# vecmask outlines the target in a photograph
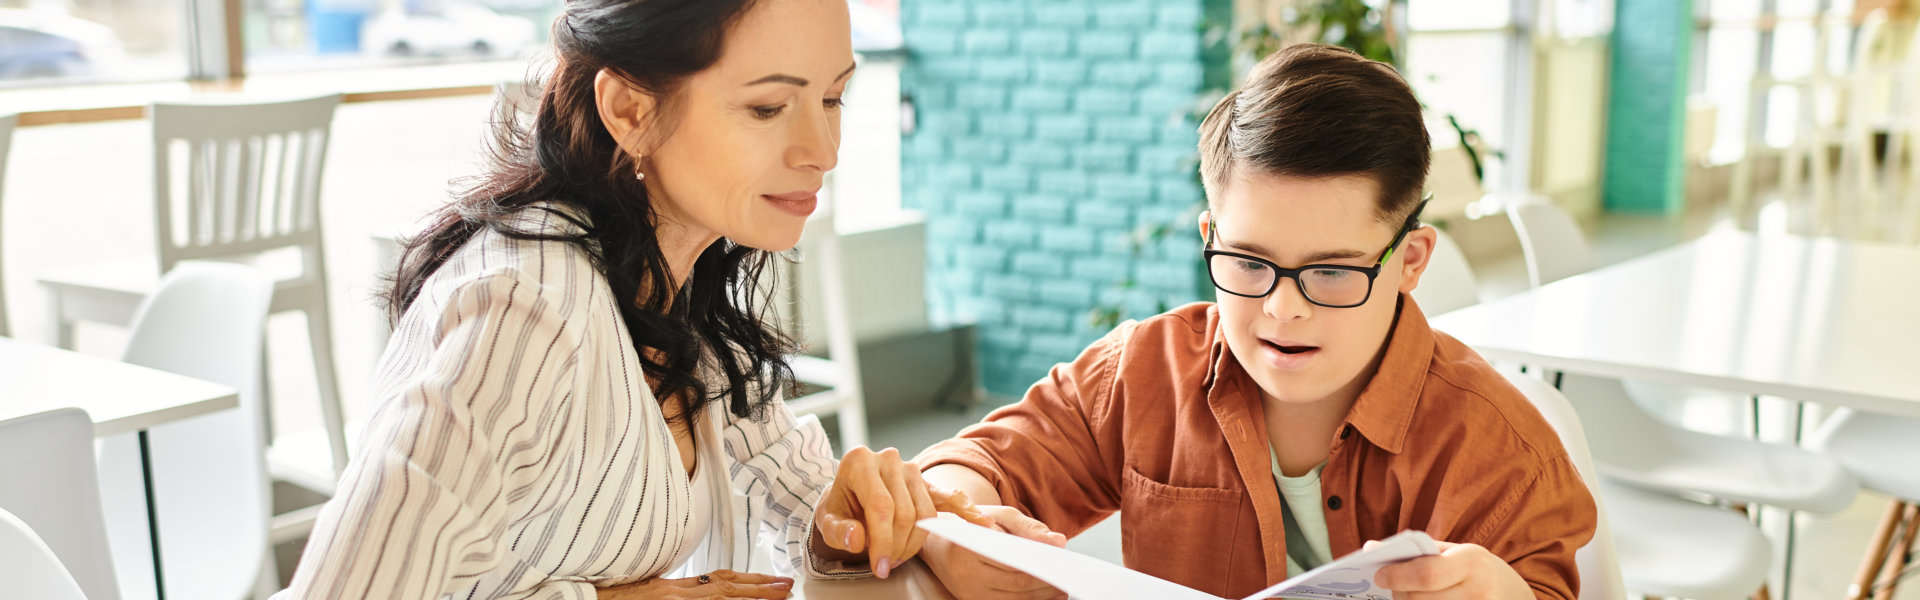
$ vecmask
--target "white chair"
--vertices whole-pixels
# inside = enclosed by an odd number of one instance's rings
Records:
[[[10,594],[17,594],[17,597],[50,600],[87,600],[77,583],[42,539],[26,524],[9,512],[0,508],[0,564],[7,575],[6,586]]]
[[[1520,242],[1531,286],[1538,287],[1591,269],[1594,265],[1593,254],[1584,234],[1572,216],[1544,199],[1530,198],[1517,201],[1508,207],[1508,215]]]
[[[263,581],[268,565],[269,487],[265,464],[259,369],[265,323],[273,292],[273,279],[251,266],[221,263],[183,262],[164,277],[155,293],[138,309],[124,361],[239,389],[240,407],[149,429],[152,478],[166,597],[228,600],[261,595],[278,581]],[[113,528],[111,532],[123,588],[130,591],[153,580],[138,468],[136,439],[128,433],[101,440],[101,484]]]
[[[1913,561],[1912,550],[1916,536],[1920,536],[1920,472],[1913,468],[1912,457],[1920,456],[1920,419],[1871,414],[1841,408],[1810,439],[1808,446],[1837,460],[1861,479],[1862,487],[1894,497],[1865,557],[1858,575],[1847,595],[1848,599],[1893,598],[1902,574]]]
[[[86,412],[77,408],[66,408],[0,421],[0,492],[0,507],[31,527],[58,558],[90,600],[118,600],[121,596],[103,517],[101,495],[96,476],[93,424]],[[12,581],[1,584],[11,589]]]
[[[17,123],[17,114],[0,115],[0,232],[4,232],[4,200],[5,180],[12,133]],[[5,254],[3,245],[0,245],[0,337],[9,336],[9,323],[5,290],[6,290],[4,272]]]
[[[809,220],[799,244],[804,259],[795,272],[807,271],[811,276],[796,278],[818,282],[823,312],[827,346],[825,358],[803,355],[789,356],[796,380],[804,384],[827,389],[788,400],[789,408],[796,416],[833,414],[838,418],[839,440],[842,450],[867,444],[866,414],[857,346],[847,297],[840,237],[836,231],[832,193],[822,194],[821,209]]]
[[[183,261],[270,261],[289,250],[299,251],[299,272],[276,281],[271,313],[298,311],[306,316],[324,427],[329,441],[333,477],[348,462],[342,413],[335,372],[319,205],[320,187],[334,110],[342,97],[330,95],[311,99],[248,104],[154,104],[152,108],[157,257],[103,263],[43,274],[41,282],[50,293],[57,344],[71,348],[75,322],[129,323],[138,304],[155,288],[160,276]]]
[[[1424,313],[1430,315],[1438,315],[1477,304],[1481,301],[1477,280],[1464,253],[1446,232],[1436,229],[1437,239],[1432,255],[1418,285],[1411,293]]]
[[[1669,493],[1698,492],[1738,504],[1757,504],[1829,514],[1848,507],[1859,489],[1858,480],[1835,460],[1794,446],[1712,435],[1683,429],[1656,419],[1638,407],[1618,380],[1567,373],[1561,376],[1560,389],[1573,402],[1585,422],[1607,435],[1597,436],[1592,448],[1600,473],[1624,484]]]
[[[1436,148],[1432,151],[1429,173],[1426,183],[1426,189],[1432,196],[1426,209],[1427,214],[1436,215],[1470,214],[1467,207],[1485,198],[1484,185],[1474,170],[1472,157],[1464,146],[1456,144]]]
[[[1576,551],[1576,560],[1581,580],[1580,599],[1623,600],[1626,596],[1608,503],[1611,497],[1603,494],[1600,479],[1595,472],[1584,429],[1572,406],[1558,391],[1544,381],[1525,374],[1502,371],[1508,380],[1525,395],[1557,433],[1563,446],[1572,458],[1596,505],[1597,521],[1594,537],[1584,546]]]
[[[1595,500],[1599,520],[1594,539],[1575,553],[1581,579],[1580,599],[1624,600],[1629,590],[1646,595],[1694,598],[1743,598],[1764,583],[1769,563],[1770,547],[1760,532],[1737,513],[1612,483],[1596,472],[1580,417],[1565,396],[1546,382],[1524,374],[1503,373],[1527,397],[1559,435]]]

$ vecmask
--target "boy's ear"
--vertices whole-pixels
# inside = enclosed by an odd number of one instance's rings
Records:
[[[644,155],[645,151],[640,145],[644,138],[645,126],[655,106],[654,97],[633,87],[606,69],[602,69],[595,75],[594,88],[597,112],[602,124],[620,147],[631,155],[638,156]]]
[[[1437,243],[1438,233],[1432,226],[1424,225],[1407,234],[1402,253],[1402,280],[1399,286],[1400,293],[1408,293],[1415,289],[1433,254]]]
[[[1197,226],[1204,245],[1209,238],[1210,233],[1209,228],[1209,224],[1211,220],[1211,215],[1210,210],[1202,210],[1197,217]]]

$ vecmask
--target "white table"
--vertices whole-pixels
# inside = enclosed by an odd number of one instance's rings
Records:
[[[57,408],[76,407],[86,410],[94,422],[96,438],[135,431],[138,438],[147,509],[156,591],[161,600],[165,597],[147,430],[153,426],[238,407],[237,392],[232,388],[153,369],[0,337],[0,421]]]
[[[856,580],[816,580],[801,578],[796,582],[797,589],[792,597],[797,600],[953,600],[952,596],[921,560],[912,560],[893,571],[888,579],[883,580],[875,578]]]
[[[1920,247],[1722,231],[1654,254],[1433,318],[1434,327],[1459,339],[1487,357],[1571,372],[1717,389],[1848,407],[1885,414],[1920,416]]]

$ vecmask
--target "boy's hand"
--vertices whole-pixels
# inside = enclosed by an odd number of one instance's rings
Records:
[[[1530,600],[1535,597],[1530,586],[1504,560],[1482,547],[1474,544],[1458,544],[1436,541],[1440,554],[1415,559],[1381,568],[1375,575],[1375,584],[1395,591],[1395,598],[1409,600],[1493,599]],[[1368,541],[1365,547],[1370,548],[1379,542]]]
[[[952,595],[959,600],[1048,600],[1066,598],[1063,593],[1034,577],[986,559],[973,552],[937,536],[930,536],[921,557]],[[979,510],[994,519],[994,528],[1010,534],[1064,548],[1067,539],[1040,522],[1025,516],[1016,508],[994,505],[980,505]]]

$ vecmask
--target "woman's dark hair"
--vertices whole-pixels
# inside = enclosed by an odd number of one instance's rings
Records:
[[[654,143],[671,135],[678,92],[688,78],[718,61],[726,34],[755,0],[570,0],[552,27],[554,63],[544,82],[527,87],[541,91],[529,126],[515,115],[513,97],[496,103],[490,167],[450,203],[433,214],[431,228],[407,240],[392,286],[383,297],[389,319],[397,320],[419,295],[426,279],[462,245],[486,229],[514,239],[566,242],[586,252],[609,282],[620,311],[659,401],[690,391],[685,413],[669,416],[685,424],[708,403],[725,399],[730,412],[742,417],[761,416],[793,374],[784,357],[795,348],[791,339],[764,320],[755,302],[756,282],[773,255],[722,238],[698,256],[687,281],[676,289],[655,229],[657,210],[645,187],[634,176],[636,164],[604,128],[596,106],[595,75],[604,69],[657,100],[649,130]],[[585,233],[572,236],[516,229],[517,213],[540,201],[566,206],[587,217],[585,223],[553,210],[555,216],[580,226]],[[726,376],[725,388],[711,389],[699,375],[707,366]]]
[[[1203,183],[1211,199],[1220,193],[1234,169],[1245,168],[1261,173],[1304,178],[1317,178],[1356,174],[1372,177],[1380,188],[1375,213],[1381,222],[1397,225],[1417,208],[1430,163],[1430,142],[1418,101],[1403,78],[1388,64],[1370,60],[1346,48],[1319,44],[1300,44],[1282,49],[1257,64],[1241,87],[1221,100],[1201,124],[1200,161]]]

